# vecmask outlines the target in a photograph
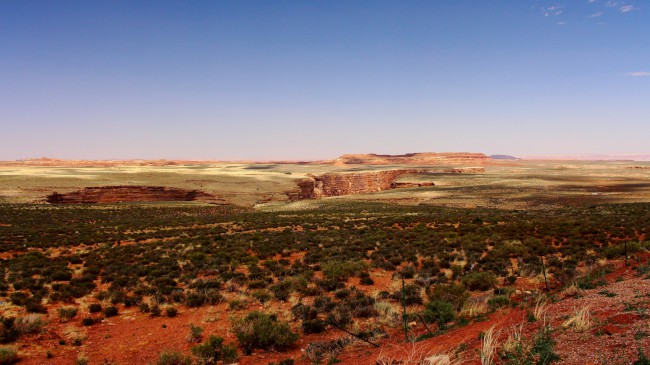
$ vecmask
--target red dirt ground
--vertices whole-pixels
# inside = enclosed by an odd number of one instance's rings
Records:
[[[234,335],[229,329],[231,316],[241,316],[250,309],[288,313],[289,303],[267,307],[255,302],[249,304],[247,309],[234,312],[228,310],[227,304],[191,309],[180,307],[178,316],[174,318],[161,317],[151,318],[134,308],[120,308],[120,314],[90,327],[82,327],[79,319],[89,315],[81,311],[71,323],[59,323],[55,310],[50,310],[49,321],[46,332],[39,335],[22,338],[17,344],[22,364],[72,364],[80,353],[86,355],[92,364],[138,364],[155,363],[162,350],[178,350],[187,355],[194,344],[186,341],[190,323],[204,328],[204,339],[213,334],[226,338],[226,342],[236,342]],[[638,347],[643,348],[650,355],[650,280],[638,276],[632,267],[626,267],[621,263],[614,263],[614,272],[607,276],[609,284],[603,287],[584,291],[576,297],[567,297],[562,293],[554,293],[559,301],[548,304],[546,319],[554,329],[554,338],[557,342],[556,351],[561,357],[561,364],[603,364],[615,357],[619,363],[631,363],[636,359]],[[484,321],[474,321],[464,327],[454,327],[443,334],[413,344],[405,343],[401,328],[391,328],[383,339],[378,340],[381,347],[376,348],[359,341],[352,343],[338,356],[342,364],[374,365],[379,357],[404,360],[415,355],[422,357],[442,352],[449,353],[459,349],[457,363],[478,365],[479,334],[494,326],[502,343],[511,331],[522,324],[524,338],[530,338],[540,326],[540,322],[527,323],[525,310],[518,308],[507,308],[488,315]],[[295,347],[285,352],[257,351],[250,356],[242,356],[239,361],[240,365],[264,364],[292,357],[298,365],[311,363],[302,353],[310,342],[337,338],[346,335],[333,328],[322,334],[301,336]],[[592,319],[591,329],[580,333],[568,328],[562,328],[562,324],[568,316],[584,306],[589,306]],[[87,332],[88,336],[81,346],[75,347],[65,333],[70,328]],[[390,281],[390,272],[380,276],[373,272],[373,279],[386,286]],[[411,329],[411,334],[420,335],[427,332],[419,323]],[[601,293],[604,289],[616,295],[610,297]],[[57,343],[64,338],[68,344],[62,347]],[[46,351],[51,351],[53,358],[46,358]],[[646,254],[642,258],[645,263],[650,256]]]

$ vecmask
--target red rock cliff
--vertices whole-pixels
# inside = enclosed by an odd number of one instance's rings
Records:
[[[413,169],[403,169],[401,170],[393,170],[373,172],[357,173],[326,174],[318,176],[312,175],[308,178],[297,181],[298,191],[286,193],[290,199],[317,199],[323,197],[357,194],[382,191],[392,189],[398,187],[405,187],[393,182],[402,175],[419,173],[425,171]]]

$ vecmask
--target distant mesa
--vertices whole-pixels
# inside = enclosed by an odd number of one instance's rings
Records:
[[[105,186],[103,187],[87,187],[81,190],[63,194],[54,193],[46,197],[47,202],[53,204],[74,204],[99,203],[140,202],[188,201],[201,201],[216,204],[224,204],[223,200],[213,195],[197,190],[185,190],[171,187],[153,186]]]
[[[489,161],[490,157],[481,153],[468,153],[464,152],[444,153],[410,153],[398,155],[364,154],[345,154],[334,160],[332,163],[338,165],[364,164],[367,165],[390,165],[390,164],[443,166],[453,165],[482,164]]]
[[[521,159],[514,156],[508,155],[491,155],[489,156],[491,159],[498,160],[519,160]]]
[[[337,166],[344,166],[357,164],[382,165],[400,164],[405,165],[436,166],[481,165],[492,160],[487,155],[480,153],[455,152],[447,153],[428,153],[410,153],[399,155],[365,154],[345,154],[333,160],[322,160],[306,161],[298,160],[292,161],[288,160],[276,161],[256,161],[196,160],[145,160],[141,159],[121,160],[68,160],[44,157],[33,159],[23,159],[11,161],[0,161],[0,166],[32,166],[55,167],[99,167],[122,166],[152,166],[197,165],[206,165],[227,163],[252,164],[270,163],[275,164],[297,164],[301,165],[318,164],[331,164]]]

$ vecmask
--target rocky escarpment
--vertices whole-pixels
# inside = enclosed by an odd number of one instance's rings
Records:
[[[457,167],[453,168],[411,169],[401,169],[367,172],[329,173],[317,176],[309,173],[307,178],[296,181],[298,189],[286,193],[291,200],[314,199],[325,197],[359,194],[382,191],[391,189],[435,186],[433,181],[411,181],[401,178],[406,175],[423,174],[429,175],[442,174],[473,174],[486,172],[483,167]]]
[[[105,186],[103,187],[88,187],[78,191],[62,194],[54,193],[46,197],[47,202],[54,204],[100,203],[135,202],[190,201],[202,201],[212,203],[223,203],[222,199],[198,190],[185,190],[171,187],[149,186]]]
[[[469,153],[460,152],[456,153],[411,153],[400,155],[359,154],[349,154],[343,155],[332,162],[338,165],[361,164],[377,165],[396,164],[419,165],[444,166],[453,165],[479,165],[484,163],[490,161],[490,157],[481,153]]]
[[[313,175],[308,175],[308,178],[297,181],[298,191],[293,191],[286,194],[293,200],[306,199],[317,199],[323,197],[357,194],[382,191],[402,187],[412,187],[419,183],[412,183],[409,185],[406,183],[396,183],[395,181],[398,177],[409,174],[423,173],[423,170],[409,169],[403,169],[399,170],[393,170],[373,172],[329,174],[324,174],[319,176]],[[431,185],[433,183],[420,183],[420,186]]]

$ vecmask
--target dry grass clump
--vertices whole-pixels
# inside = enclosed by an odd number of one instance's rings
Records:
[[[87,339],[88,335],[87,334],[87,330],[84,328],[77,328],[73,326],[69,326],[64,328],[63,333],[67,339],[73,342],[74,343],[78,343],[82,342]]]
[[[473,302],[467,301],[469,302],[464,303],[459,313],[459,316],[475,317],[476,316],[487,313],[489,311],[488,307],[485,302]]]
[[[540,320],[544,318],[547,310],[548,308],[548,299],[544,296],[540,296],[536,301],[535,307],[533,308],[533,312],[532,312],[535,319],[536,320]]]
[[[38,332],[45,326],[45,322],[43,320],[41,315],[35,314],[29,314],[25,316],[17,318],[14,323],[14,328],[22,335],[30,334]]]
[[[567,297],[575,297],[582,294],[583,290],[579,288],[575,282],[572,282],[569,286],[564,289],[564,296]]]
[[[391,302],[387,301],[379,301],[374,304],[374,308],[378,314],[378,319],[379,323],[387,325],[393,325],[399,320],[400,316],[399,312]]]
[[[565,329],[571,327],[577,332],[582,332],[586,331],[590,328],[592,323],[588,305],[575,312],[573,316],[566,320],[562,325]]]
[[[18,361],[18,355],[17,350],[15,347],[11,346],[0,346],[0,364],[12,364]]]
[[[522,332],[523,328],[523,323],[517,327],[510,333],[505,341],[502,346],[503,353],[514,353],[519,345],[520,347],[523,342]]]
[[[497,344],[498,333],[495,329],[493,325],[489,330],[484,333],[481,344],[480,355],[481,365],[490,365],[494,364],[494,358],[497,352],[498,342]]]
[[[463,363],[457,355],[457,350],[452,350],[446,351],[442,350],[426,351],[422,343],[411,342],[398,347],[399,351],[389,356],[381,352],[375,363],[377,365],[459,365]]]

